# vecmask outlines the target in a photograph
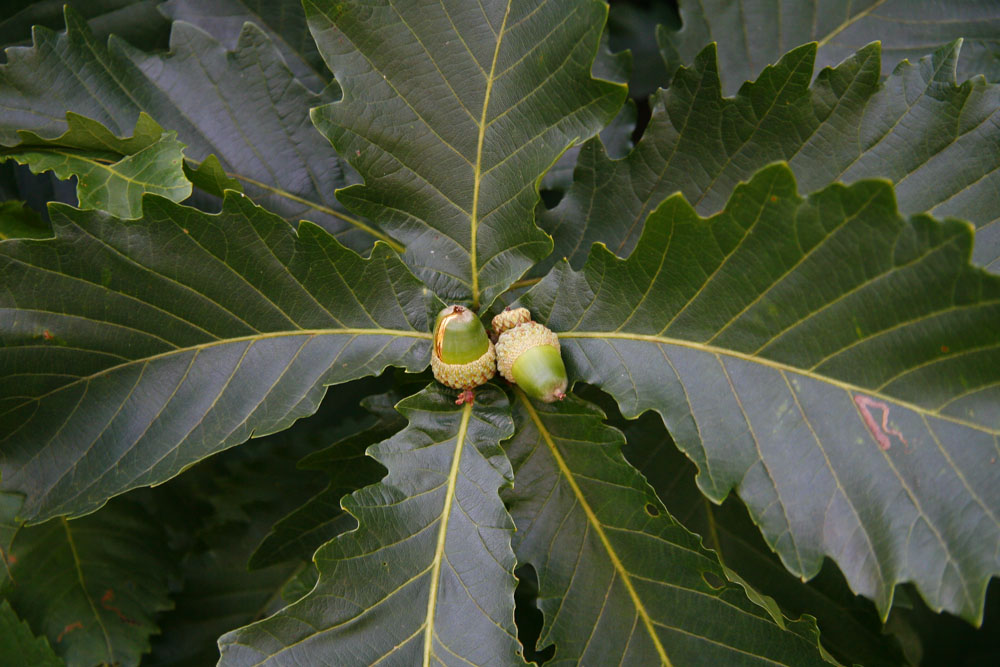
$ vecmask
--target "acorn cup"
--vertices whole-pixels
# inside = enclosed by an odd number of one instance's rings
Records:
[[[460,305],[453,305],[441,310],[435,321],[431,365],[434,376],[441,383],[452,388],[462,390],[455,404],[475,401],[472,389],[486,382],[494,376],[496,371],[496,357],[494,345],[490,340],[482,324],[472,311]]]
[[[525,308],[507,309],[493,318],[492,324],[497,337],[496,348],[498,370],[504,378],[520,387],[529,396],[547,402],[564,399],[568,383],[565,367],[561,357],[560,346],[557,335],[545,326],[531,320],[530,312]]]

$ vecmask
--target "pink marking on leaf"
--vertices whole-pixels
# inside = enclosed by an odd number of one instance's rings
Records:
[[[890,436],[896,436],[903,444],[905,449],[908,443],[899,431],[890,427],[888,423],[889,412],[890,408],[886,403],[863,395],[854,395],[854,401],[869,431],[879,446],[881,450],[886,451],[890,449],[891,443]],[[877,422],[870,410],[876,409],[881,411],[881,423]]]

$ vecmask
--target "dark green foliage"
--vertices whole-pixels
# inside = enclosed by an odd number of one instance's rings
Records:
[[[992,1],[769,2],[548,0],[69,0],[14,0],[0,14],[0,197],[0,665],[387,665],[990,664],[996,662],[1000,513],[1000,14]],[[569,383],[565,399],[541,404],[499,376],[461,396],[430,376],[433,318],[448,304],[465,305],[485,324],[506,305],[524,306],[558,335]]]

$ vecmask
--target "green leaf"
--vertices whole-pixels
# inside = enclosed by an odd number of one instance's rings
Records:
[[[247,568],[248,559],[274,522],[323,487],[321,476],[296,469],[296,463],[304,454],[327,443],[358,422],[349,414],[358,394],[382,383],[368,379],[345,384],[343,391],[330,392],[315,416],[298,422],[286,430],[211,457],[163,485],[130,494],[142,498],[151,512],[166,526],[172,538],[171,546],[184,553],[178,560],[180,580],[173,595],[176,607],[160,619],[162,634],[153,644],[152,653],[143,659],[143,665],[215,665],[219,656],[217,640],[221,634],[269,615],[285,605],[285,597],[294,585],[305,585],[307,571],[316,569],[300,560],[284,562],[250,572]]]
[[[989,575],[999,572],[1000,440],[1000,278],[968,265],[973,236],[967,223],[899,216],[890,185],[879,180],[832,186],[801,200],[789,168],[776,164],[737,189],[724,212],[704,221],[679,194],[665,201],[648,220],[642,238],[627,261],[596,245],[582,273],[562,264],[521,300],[560,336],[570,376],[598,386],[614,396],[627,418],[650,409],[659,412],[678,445],[699,467],[698,487],[718,503],[735,487],[768,541],[790,571],[807,578],[816,574],[825,555],[837,561],[852,589],[871,598],[885,617],[897,582],[913,581],[930,604],[979,624]]]
[[[680,11],[683,27],[677,31],[661,27],[657,35],[669,72],[688,62],[710,42],[718,41],[725,89],[728,94],[735,92],[744,81],[755,78],[767,64],[774,63],[786,52],[808,42],[819,42],[817,65],[823,67],[835,65],[866,44],[878,40],[889,57],[883,62],[882,74],[887,75],[904,59],[918,59],[926,53],[957,38],[977,38],[995,50],[1000,47],[1000,6],[988,0],[952,0],[944,4],[933,0],[865,0],[861,2],[826,0],[741,3],[737,6],[720,0],[680,0]]]
[[[320,573],[317,585],[305,598],[267,619],[221,637],[222,664],[316,664],[375,664],[511,664],[517,648],[513,619],[514,557],[509,545],[514,528],[497,491],[512,482],[511,467],[498,443],[514,432],[506,397],[492,385],[478,389],[474,405],[455,406],[452,393],[435,384],[397,405],[410,424],[403,431],[370,449],[370,454],[390,471],[385,479],[344,499],[343,505],[359,522],[358,528],[326,544],[314,557]]]
[[[325,489],[277,523],[253,555],[250,562],[250,568],[261,567],[293,558],[310,559],[317,548],[356,525],[354,518],[344,512],[340,504],[341,498],[358,488],[378,482],[385,475],[385,469],[365,453],[370,445],[388,438],[406,425],[405,419],[394,408],[400,397],[396,392],[366,398],[361,404],[378,419],[374,424],[302,459],[298,467],[309,470],[320,470],[327,474],[330,482]]]
[[[714,550],[727,570],[727,577],[736,582],[733,570],[757,590],[774,598],[786,615],[808,614],[816,618],[823,646],[845,664],[860,663],[868,667],[893,667],[904,663],[901,651],[892,636],[885,633],[875,606],[867,599],[854,595],[833,563],[826,560],[819,575],[807,584],[789,573],[764,541],[741,502],[730,494],[721,507],[715,507],[701,492],[694,481],[698,469],[676,447],[666,432],[658,415],[647,413],[637,420],[625,422],[622,426],[629,445],[624,450],[625,457],[642,472],[674,517],[690,530],[704,537],[705,546]]]
[[[105,39],[112,34],[126,39],[133,44],[149,50],[165,48],[170,24],[158,10],[159,0],[78,0],[71,3],[98,37]],[[33,26],[42,26],[54,30],[62,27],[64,10],[67,2],[63,0],[5,0],[0,9],[0,46],[5,47],[14,44],[30,44]],[[0,53],[0,63],[4,60]]]
[[[533,564],[539,577],[539,607],[545,616],[540,645],[555,643],[555,664],[678,664],[824,664],[812,619],[793,622],[772,615],[749,599],[741,586],[725,583],[725,572],[715,556],[669,514],[640,474],[622,458],[623,434],[600,423],[605,415],[591,404],[571,396],[559,404],[532,403],[519,391],[514,414],[520,430],[505,446],[515,470],[516,485],[504,495],[517,529],[513,546],[519,562]]]
[[[20,201],[10,200],[0,202],[0,241],[12,238],[46,238],[51,236],[52,232],[37,213]]]
[[[329,83],[332,77],[324,63],[309,32],[300,0],[170,0],[161,5],[161,11],[172,19],[192,23],[210,34],[230,49],[235,49],[244,23],[249,21],[258,24],[266,31],[281,53],[295,77],[310,89],[320,90]]]
[[[20,620],[7,601],[3,600],[0,604],[0,662],[11,665],[20,664],[36,667],[58,667],[66,664],[53,651],[47,640],[43,637],[36,637],[26,623]]]
[[[49,137],[65,131],[64,115],[67,110],[91,118],[118,135],[130,131],[143,110],[161,126],[176,131],[194,168],[214,153],[228,176],[242,182],[246,193],[262,205],[294,223],[303,217],[323,226],[349,247],[366,252],[375,238],[390,239],[367,223],[346,216],[332,193],[345,184],[342,163],[336,153],[308,123],[307,110],[328,98],[312,93],[296,81],[265,32],[253,25],[244,25],[235,51],[230,51],[196,27],[179,21],[173,25],[169,53],[145,53],[114,37],[106,44],[96,39],[76,12],[66,9],[67,33],[57,34],[43,28],[35,29],[33,48],[11,50],[8,64],[0,67],[0,104],[5,109],[0,119],[0,144],[17,142],[17,130],[27,130]]]
[[[1000,82],[1000,50],[994,40],[988,39],[964,39],[962,57],[959,61],[957,70],[958,80],[964,80],[979,75],[983,76],[989,81],[995,83]]]
[[[625,86],[592,79],[591,72],[608,6],[596,0],[488,0],[478,4],[455,2],[399,5],[386,0],[363,5],[306,0],[306,15],[320,50],[344,91],[342,101],[312,110],[314,123],[366,181],[339,191],[338,197],[348,208],[376,222],[407,245],[406,261],[445,300],[487,305],[551,249],[551,241],[533,223],[538,181],[568,146],[595,134],[617,113],[625,98]]]
[[[632,100],[627,100],[618,113],[599,133],[602,142],[613,156],[618,157],[625,155],[632,146],[632,136],[636,123],[636,106]],[[594,75],[601,79],[618,83],[627,83],[633,66],[631,53],[627,51],[612,53],[608,45],[609,33],[607,29],[603,34],[592,70]],[[570,187],[573,181],[573,172],[581,145],[575,144],[566,150],[543,176],[540,185],[541,189],[564,191]]]
[[[172,569],[172,560],[159,525],[135,504],[119,501],[92,515],[71,522],[63,518],[20,530],[11,549],[11,570],[13,582],[5,587],[3,594],[16,612],[38,632],[45,635],[58,654],[70,665],[120,664],[137,665],[141,655],[149,650],[149,636],[158,631],[154,619],[156,614],[172,606],[167,593],[167,578]]]
[[[210,154],[207,158],[198,165],[194,166],[186,162],[183,164],[184,174],[195,186],[218,197],[223,197],[226,190],[233,190],[243,193],[243,185],[239,180],[230,177],[214,154]]]
[[[77,191],[80,207],[102,209],[118,217],[133,218],[141,216],[141,196],[148,191],[175,201],[186,199],[191,194],[191,183],[187,180],[182,165],[184,145],[177,141],[175,132],[166,132],[145,113],[140,113],[131,138],[118,138],[99,123],[68,111],[66,117],[68,130],[59,137],[48,139],[28,131],[17,131],[20,141],[15,145],[0,149],[0,159],[10,159],[29,166],[34,174],[52,170],[59,179],[78,178]]]
[[[539,224],[557,236],[553,258],[569,257],[575,268],[581,266],[592,243],[600,240],[620,256],[632,251],[647,215],[668,196],[680,190],[703,216],[722,210],[736,185],[774,161],[787,160],[804,192],[816,191],[834,182],[852,182],[871,177],[888,178],[894,183],[900,209],[905,215],[925,212],[968,219],[978,227],[974,260],[1000,273],[1000,152],[992,148],[1000,143],[1000,86],[975,79],[956,86],[953,73],[959,45],[954,44],[915,64],[904,63],[881,85],[879,45],[868,46],[834,70],[824,70],[810,87],[816,46],[808,45],[792,51],[734,98],[721,97],[714,46],[702,51],[692,69],[679,70],[669,90],[658,93],[652,119],[637,147],[623,160],[610,160],[595,140],[582,147],[574,186],[557,208],[544,214]]]
[[[230,190],[219,215],[210,215],[148,194],[143,201],[144,218],[132,221],[56,205],[50,207],[56,239],[0,242],[0,425],[4,487],[27,495],[22,517],[32,520],[96,510],[108,498],[132,488],[162,482],[202,458],[254,437],[277,431],[315,410],[328,385],[378,373],[390,364],[419,372],[429,363],[430,319],[443,306],[384,244],[377,244],[367,261],[345,248],[318,226],[304,222],[296,229]]]
[[[301,599],[314,588],[318,580],[318,570],[312,562],[307,565],[303,564],[287,582],[281,589],[281,598],[287,604],[291,604]]]

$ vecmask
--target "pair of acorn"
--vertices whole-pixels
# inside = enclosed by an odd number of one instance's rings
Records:
[[[431,365],[435,378],[444,385],[462,391],[456,403],[472,402],[474,397],[472,390],[492,378],[498,368],[504,378],[517,385],[528,395],[546,402],[564,399],[567,386],[567,375],[561,356],[558,337],[547,327],[531,320],[530,312],[525,308],[507,309],[492,319],[493,335],[488,335],[478,317],[470,310],[460,305],[453,305],[442,310],[435,320]]]

